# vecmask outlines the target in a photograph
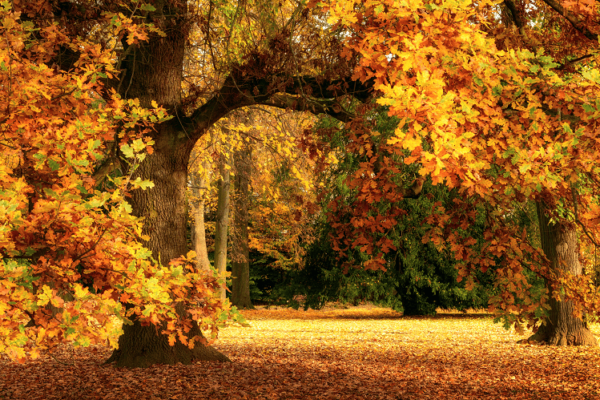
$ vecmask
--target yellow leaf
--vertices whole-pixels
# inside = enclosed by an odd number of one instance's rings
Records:
[[[421,138],[419,137],[414,137],[413,135],[413,137],[405,139],[402,143],[403,147],[404,148],[409,150],[412,151],[421,145]]]
[[[38,330],[37,340],[36,338],[36,343],[39,345],[43,340],[46,334],[46,329],[42,327]]]

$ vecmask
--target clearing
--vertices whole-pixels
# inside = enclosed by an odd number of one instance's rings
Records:
[[[433,318],[403,317],[390,310],[369,306],[342,309],[329,308],[321,311],[298,311],[287,309],[262,309],[244,312],[252,328],[231,327],[222,331],[216,347],[230,357],[234,363],[200,363],[189,366],[157,366],[146,369],[128,370],[102,366],[101,362],[109,356],[111,350],[99,347],[73,350],[67,348],[54,359],[47,356],[26,364],[13,363],[4,357],[0,362],[0,399],[283,399],[522,399],[600,399],[600,348],[561,348],[515,343],[523,337],[505,330],[487,315],[479,313],[443,313]],[[593,325],[593,332],[600,337],[600,325]]]

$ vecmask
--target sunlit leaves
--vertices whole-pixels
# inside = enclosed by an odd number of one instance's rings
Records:
[[[521,233],[506,217],[531,200],[562,204],[571,209],[597,210],[598,185],[584,178],[598,162],[599,147],[596,140],[599,73],[594,63],[585,63],[580,69],[581,75],[562,72],[559,62],[567,51],[580,52],[571,44],[580,40],[560,35],[561,29],[546,27],[538,34],[535,24],[525,28],[540,41],[534,46],[516,30],[505,30],[490,10],[496,3],[409,1],[403,2],[338,0],[321,3],[330,21],[348,32],[346,55],[359,55],[354,77],[363,81],[371,80],[379,94],[378,103],[389,107],[389,114],[400,119],[395,135],[388,140],[384,151],[404,156],[400,164],[420,166],[419,175],[430,176],[433,183],[455,188],[465,200],[458,207],[485,207],[489,224],[484,233],[488,240],[499,239],[509,243],[522,240]],[[493,299],[491,307],[504,313],[513,323],[524,315],[535,321],[535,310],[547,299],[539,293],[531,299],[528,279],[522,279],[524,267],[548,278],[545,261],[539,249],[524,242],[517,246],[487,245],[476,249],[466,238],[450,232],[466,223],[465,214],[458,210],[447,210],[431,217],[428,223],[434,226],[427,238],[437,244],[450,244],[457,258],[464,261],[460,276],[469,278],[478,266],[497,265],[497,283],[503,295]],[[385,187],[387,174],[377,173],[374,161],[368,161],[355,177],[352,186],[365,193],[366,206],[354,212],[375,220],[378,187]],[[600,235],[596,229],[597,218],[584,219],[557,207],[557,216],[571,224],[575,219],[593,239]],[[589,310],[600,310],[600,299],[587,291],[585,284],[571,284],[569,297],[584,300]],[[353,245],[366,250],[372,240],[360,233]],[[560,42],[547,42],[543,35],[562,38]],[[595,52],[594,43],[585,41],[581,46]],[[575,201],[572,195],[574,184],[582,194]],[[360,141],[368,134],[354,126]],[[387,162],[385,167],[401,169]]]
[[[213,296],[219,278],[211,272],[200,272],[191,267],[193,255],[160,265],[142,245],[142,221],[132,215],[128,198],[131,190],[152,190],[153,183],[133,176],[138,166],[152,150],[153,141],[146,136],[153,122],[159,123],[169,118],[164,110],[155,104],[153,110],[143,109],[137,99],[122,100],[113,89],[104,88],[104,79],[117,74],[112,52],[82,38],[70,39],[58,32],[57,24],[39,28],[40,35],[35,35],[5,3],[0,8],[2,36],[9,39],[0,45],[0,60],[6,68],[0,68],[0,274],[0,351],[17,358],[36,357],[40,351],[66,343],[82,346],[106,342],[116,347],[122,323],[128,324],[139,315],[143,322],[169,325],[168,331],[182,337],[194,319],[215,338],[218,328],[230,321],[229,306]],[[75,49],[80,53],[77,63],[68,71],[48,66],[55,48],[61,46]],[[145,27],[138,26],[118,15],[111,19],[112,34],[129,34],[132,41],[143,40]],[[114,156],[120,159],[120,174],[109,176],[105,191],[96,185],[95,174],[106,158]],[[178,314],[175,307],[191,308],[190,316]]]
[[[205,181],[214,182],[218,179],[218,163],[224,158],[231,164],[236,152],[246,148],[251,155],[249,161],[251,195],[249,201],[250,235],[250,248],[273,260],[273,266],[287,268],[302,263],[303,250],[301,243],[311,242],[312,228],[308,222],[316,210],[315,201],[315,177],[313,173],[314,164],[298,147],[298,142],[304,129],[310,125],[313,118],[306,114],[283,112],[264,111],[259,109],[243,108],[215,126],[197,146],[197,150],[206,149],[193,154],[193,163],[190,169],[196,174],[204,177]],[[208,185],[200,194],[208,207],[216,207],[216,187]],[[196,187],[191,189],[189,195],[192,202],[197,201]],[[238,167],[234,165],[229,168],[235,176]],[[209,233],[213,225],[209,221]]]

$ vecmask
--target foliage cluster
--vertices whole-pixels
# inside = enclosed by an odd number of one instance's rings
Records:
[[[381,201],[380,207],[403,210],[403,217],[390,229],[380,232],[380,236],[392,239],[396,249],[387,254],[386,271],[376,271],[360,268],[348,268],[349,265],[360,265],[369,259],[360,248],[350,249],[343,258],[333,248],[332,240],[339,232],[331,226],[331,221],[338,222],[353,217],[347,210],[355,210],[358,199],[357,192],[350,189],[348,183],[349,179],[367,159],[367,154],[347,152],[350,142],[348,131],[335,129],[339,124],[335,121],[325,117],[317,127],[319,143],[322,159],[336,160],[323,167],[318,179],[321,184],[320,195],[323,211],[316,221],[317,237],[313,243],[305,243],[307,253],[302,264],[285,271],[272,270],[269,258],[255,253],[251,270],[255,291],[256,300],[316,308],[320,308],[328,301],[356,302],[368,300],[377,304],[391,307],[408,315],[434,314],[436,308],[464,309],[486,307],[489,296],[494,292],[491,272],[487,274],[480,272],[476,277],[478,284],[474,290],[465,290],[465,282],[457,283],[456,264],[449,249],[438,249],[431,243],[423,243],[423,237],[430,228],[425,222],[434,210],[438,202],[449,208],[457,193],[425,181],[422,196],[415,199],[401,199],[397,202]],[[380,108],[371,113],[377,132],[377,139],[384,142],[392,136],[399,120],[387,116],[387,110]],[[406,186],[416,174],[416,167],[404,168],[402,175]],[[480,241],[484,222],[481,216],[477,224],[469,228]],[[336,201],[337,215],[331,215],[330,201]],[[530,230],[531,221],[526,218],[519,223]],[[346,216],[340,216],[341,202],[346,207]],[[544,284],[538,280],[538,286]]]
[[[597,290],[587,275],[568,274],[564,268],[550,268],[550,262],[524,229],[509,218],[517,210],[527,209],[531,201],[546,205],[552,222],[563,229],[578,229],[581,240],[597,243],[598,187],[596,178],[599,162],[596,135],[598,122],[597,99],[598,72],[596,64],[597,41],[584,22],[594,20],[589,8],[577,10],[577,18],[567,11],[535,1],[530,14],[518,9],[498,19],[499,1],[470,2],[411,0],[407,2],[334,0],[321,3],[330,23],[348,34],[345,55],[349,59],[359,56],[361,60],[353,75],[360,82],[371,82],[379,93],[378,104],[389,107],[389,114],[400,120],[394,136],[376,146],[377,140],[363,113],[347,125],[353,132],[353,152],[365,152],[369,158],[354,175],[350,185],[362,201],[361,206],[355,206],[352,221],[342,221],[335,228],[340,233],[336,246],[342,250],[357,246],[372,257],[366,262],[370,268],[386,268],[388,254],[397,247],[392,238],[381,237],[379,233],[396,224],[401,212],[393,208],[381,209],[379,203],[396,199],[402,192],[402,184],[394,179],[407,166],[416,166],[419,176],[430,176],[434,185],[442,184],[459,194],[450,206],[439,204],[426,221],[431,227],[424,237],[440,248],[450,248],[457,262],[458,275],[471,288],[478,272],[494,269],[496,294],[490,297],[490,308],[518,327],[523,323],[535,324],[545,318],[550,293],[558,300],[575,300],[576,316],[581,316],[584,308],[589,312],[598,312],[600,301]],[[544,16],[557,11],[566,17],[562,19],[542,19],[524,25],[522,17]],[[483,231],[476,236],[467,228],[475,226],[482,214],[485,220]],[[549,281],[548,292],[535,290],[535,278]],[[581,48],[570,47],[568,40],[580,40]],[[390,154],[380,166],[377,154]],[[555,36],[561,42],[550,44],[547,38]]]
[[[0,48],[1,163],[0,170],[0,350],[13,358],[37,357],[41,351],[65,342],[83,346],[109,341],[113,347],[122,332],[120,322],[130,324],[132,319],[160,325],[171,343],[178,337],[188,346],[205,338],[195,337],[187,341],[185,334],[195,320],[215,338],[217,330],[228,318],[228,307],[212,295],[219,282],[215,274],[196,270],[192,265],[193,254],[165,265],[158,263],[143,245],[142,221],[133,215],[127,197],[132,190],[146,190],[154,185],[135,175],[136,169],[153,150],[153,142],[147,135],[151,125],[168,120],[165,110],[153,103],[153,109],[142,108],[135,99],[123,100],[115,91],[104,86],[104,82],[117,74],[114,63],[115,54],[90,41],[68,38],[55,23],[36,28],[4,2],[0,7],[1,33],[5,40]],[[128,24],[117,14],[104,16],[113,36],[133,43],[142,38],[150,27]],[[122,171],[103,189],[96,185],[95,170],[111,152],[118,152]],[[67,72],[55,66],[57,53],[70,51],[79,54]],[[181,315],[180,307],[189,308],[189,314]]]

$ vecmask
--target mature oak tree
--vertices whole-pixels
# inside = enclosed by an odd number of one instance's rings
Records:
[[[102,2],[92,1],[39,0],[13,3],[36,28],[56,23],[67,37],[83,37],[96,43],[103,49],[114,49],[115,62],[121,74],[104,82],[124,99],[136,99],[141,107],[162,106],[172,118],[156,124],[146,135],[154,141],[153,150],[137,168],[135,176],[154,182],[152,190],[132,190],[130,201],[134,215],[143,219],[147,245],[155,259],[164,265],[188,252],[185,237],[186,217],[185,191],[190,154],[196,142],[212,125],[237,108],[258,104],[328,113],[343,119],[347,118],[345,107],[349,97],[367,99],[370,86],[349,80],[351,65],[339,58],[339,37],[334,33],[324,31],[323,22],[301,3],[287,2],[274,6],[272,2],[250,1],[233,4],[209,1],[154,0],[145,2],[129,1]],[[108,361],[120,366],[136,367],[159,363],[191,362],[195,359],[227,359],[215,350],[198,345],[193,350],[179,342],[169,347],[169,339],[153,326],[134,319],[133,324],[124,326],[124,333],[119,340],[119,347]],[[101,180],[121,164],[118,147],[107,145],[113,152],[98,169],[95,178]],[[67,70],[78,61],[78,49],[66,48],[53,59],[55,68]],[[105,28],[112,23],[133,26],[129,34],[111,37]],[[187,336],[200,335],[198,327],[194,325]]]
[[[151,123],[165,120],[164,109],[157,107],[153,111],[139,107],[137,99],[125,101],[114,91],[106,91],[100,80],[116,75],[112,52],[83,38],[68,38],[55,23],[36,27],[7,3],[1,3],[0,8],[3,42],[0,48],[1,131],[0,198],[0,300],[2,304],[0,350],[14,358],[37,357],[41,351],[65,342],[83,346],[109,341],[114,345],[121,330],[119,322],[130,323],[132,318],[140,323],[160,325],[172,344],[177,336],[185,343],[191,320],[178,316],[178,309],[190,309],[191,319],[213,335],[224,320],[229,319],[225,305],[211,295],[218,284],[214,275],[194,268],[190,256],[161,265],[151,258],[151,253],[140,242],[150,239],[142,233],[141,221],[133,216],[127,198],[132,189],[149,189],[153,184],[132,175],[151,150],[152,140],[144,136]],[[104,188],[99,188],[93,178],[94,168],[111,141],[122,155],[121,176],[113,175]],[[138,30],[125,28],[122,34],[131,35],[141,34]],[[70,51],[76,52],[79,59],[63,58]],[[112,24],[113,33],[118,34],[124,29]],[[203,340],[200,334],[191,341]]]

